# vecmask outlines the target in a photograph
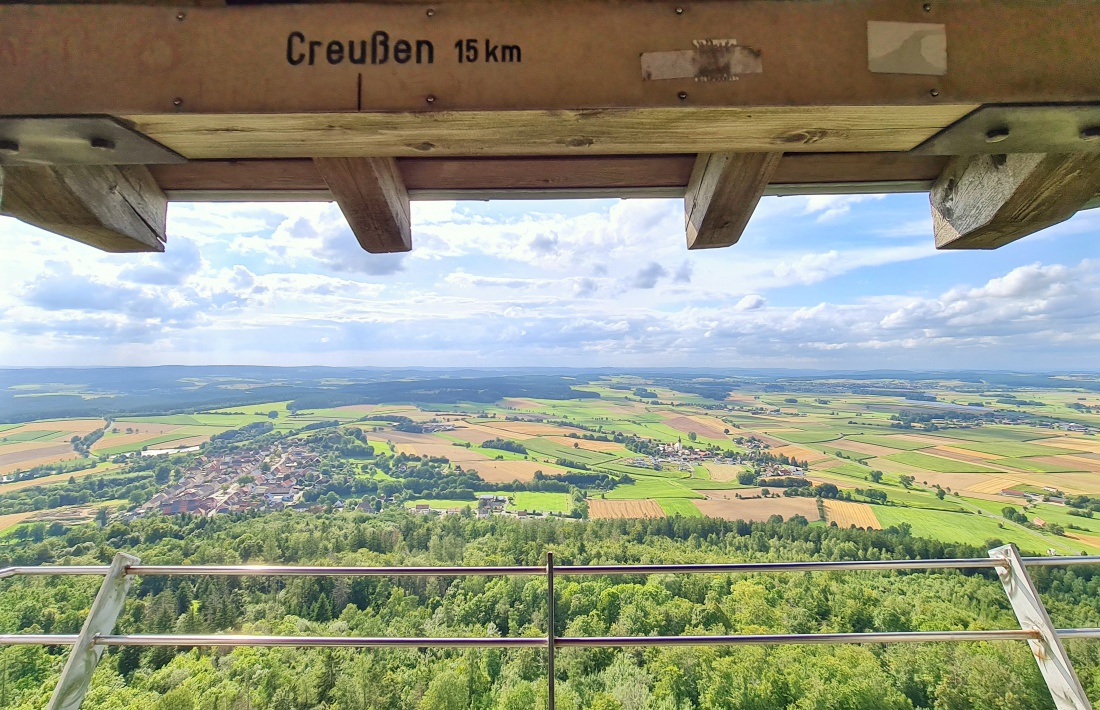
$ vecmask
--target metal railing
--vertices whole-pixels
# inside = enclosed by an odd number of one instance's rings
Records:
[[[1100,628],[1055,629],[1026,567],[1100,564],[1100,556],[1052,557],[1021,557],[1013,545],[991,549],[989,558],[661,565],[584,565],[555,567],[553,553],[548,552],[546,566],[454,567],[341,567],[245,565],[196,566],[178,565],[141,565],[138,558],[119,552],[110,565],[14,567],[0,569],[0,577],[51,575],[99,575],[105,578],[79,634],[0,634],[0,644],[70,645],[70,654],[47,708],[51,710],[76,710],[80,706],[94,670],[106,646],[238,647],[467,648],[508,648],[535,647],[547,649],[547,690],[550,710],[555,706],[555,650],[563,647],[590,648],[594,647],[819,644],[860,644],[1001,641],[1027,640],[1058,710],[1088,710],[1092,708],[1066,654],[1062,639],[1100,639]],[[900,632],[621,637],[565,637],[555,635],[555,577],[584,576],[675,574],[726,574],[839,571],[934,570],[942,569],[995,569],[1020,624],[1020,629]],[[266,577],[331,576],[545,576],[547,583],[547,631],[544,637],[399,637],[113,634],[113,629],[134,576],[251,576]]]

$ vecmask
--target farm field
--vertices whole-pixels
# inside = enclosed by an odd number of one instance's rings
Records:
[[[812,521],[820,520],[820,516],[815,498],[797,498],[771,497],[755,499],[713,499],[692,501],[703,515],[731,520],[766,521],[773,515],[779,515],[785,519],[797,515],[801,515]]]
[[[654,499],[634,500],[614,500],[592,499],[588,501],[589,509],[589,517],[595,519],[636,518],[663,518],[666,514],[662,507]]]
[[[731,519],[760,520],[801,515],[813,523],[875,528],[907,523],[913,534],[980,545],[995,537],[1040,551],[1050,548],[1069,552],[1100,536],[1100,523],[1066,514],[1067,507],[1040,500],[1042,496],[1100,494],[1100,437],[1047,422],[956,415],[978,400],[986,403],[973,411],[992,412],[996,398],[956,393],[950,388],[974,385],[940,382],[927,386],[936,399],[906,399],[895,382],[868,389],[888,393],[845,392],[865,385],[830,383],[824,396],[741,383],[723,399],[678,390],[672,380],[610,377],[576,386],[600,397],[559,400],[520,396],[487,402],[353,404],[291,411],[286,400],[167,415],[119,417],[91,447],[90,455],[107,460],[117,455],[201,444],[215,434],[259,422],[271,423],[277,432],[288,432],[320,421],[360,427],[379,456],[433,458],[451,472],[472,472],[485,483],[478,491],[494,491],[504,484],[533,482],[538,471],[573,492],[526,490],[507,492],[513,509],[568,516],[575,491],[587,496],[590,518],[709,516]],[[69,442],[104,426],[104,420],[87,418],[0,425],[0,476],[81,456]],[[785,476],[783,466],[800,466],[811,485],[836,487],[821,500],[822,519],[816,497],[759,497],[759,485],[742,486],[737,479],[749,475]],[[1006,491],[1033,495],[1025,514],[1060,525],[1076,538],[1006,523],[998,516],[1003,507],[1027,502]],[[70,474],[61,472],[38,479],[0,483],[0,493],[67,481]],[[373,481],[402,482],[397,470],[368,472],[370,457],[352,459]],[[460,507],[477,502],[447,496],[445,486],[431,507]],[[1046,402],[1063,410],[1082,398],[1069,390]],[[516,443],[512,451],[481,446],[492,438]],[[401,504],[426,501],[425,495],[402,495]],[[642,399],[634,394],[639,386],[651,393]],[[885,494],[889,504],[867,504]],[[101,468],[72,474],[78,480]],[[810,386],[798,380],[792,388]]]
[[[994,474],[998,473],[997,469],[956,459],[950,459],[943,456],[936,456],[914,451],[889,455],[886,459],[929,471],[945,473],[985,473]]]
[[[831,523],[835,522],[839,527],[849,527],[853,525],[862,528],[871,528],[880,529],[882,526],[875,514],[873,506],[867,504],[836,500],[825,500],[823,504],[826,516],[826,522]]]

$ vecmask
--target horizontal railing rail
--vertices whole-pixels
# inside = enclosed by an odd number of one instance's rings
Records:
[[[207,647],[392,648],[547,648],[547,678],[550,707],[554,706],[554,659],[556,648],[597,648],[616,647],[930,643],[957,642],[1028,641],[1058,709],[1092,709],[1061,643],[1065,640],[1100,639],[1100,628],[1054,629],[1026,568],[1100,564],[1100,556],[1021,557],[1011,545],[992,550],[988,558],[688,564],[626,564],[554,566],[553,554],[548,552],[546,566],[484,566],[346,567],[267,565],[142,565],[137,558],[119,553],[110,565],[13,566],[0,569],[0,579],[21,576],[104,576],[104,581],[80,634],[0,634],[0,645],[71,646],[72,652],[47,708],[58,710],[79,707],[96,662],[106,647],[135,646]],[[555,576],[611,576],[677,574],[739,574],[803,572],[928,571],[949,569],[995,569],[1020,623],[1020,629],[792,634],[564,637],[555,635]],[[278,636],[239,634],[111,634],[131,580],[137,576],[318,577],[416,576],[421,577],[501,576],[545,576],[548,588],[547,633],[538,637],[412,637]]]

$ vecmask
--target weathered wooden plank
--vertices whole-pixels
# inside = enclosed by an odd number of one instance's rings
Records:
[[[397,158],[397,165],[413,200],[418,192],[513,190],[543,190],[548,196],[562,190],[603,189],[612,195],[621,188],[686,188],[697,156],[672,154],[668,155],[544,157],[512,156],[497,158]],[[328,188],[311,158],[256,160],[201,160],[179,165],[150,166],[150,171],[171,200],[181,194],[187,199],[231,198],[236,193],[255,195],[271,193],[267,199],[277,199],[279,194],[314,194],[316,199],[331,199]],[[809,186],[813,185],[906,182],[930,183],[942,173],[948,159],[942,156],[921,156],[900,152],[886,153],[802,153],[785,155],[772,178],[771,187],[787,185]]]
[[[878,0],[755,2],[626,2],[619,0],[563,0],[551,3],[482,1],[441,3],[429,17],[426,4],[361,3],[341,5],[274,5],[189,9],[131,6],[0,4],[5,40],[0,43],[0,94],[5,112],[28,114],[103,113],[316,113],[349,111],[556,110],[603,107],[926,105],[961,103],[1090,101],[1100,94],[1100,3],[1071,0],[1021,0],[1009,3],[967,1],[931,3],[928,11],[912,0]],[[874,73],[869,70],[868,25],[872,21],[942,24],[948,40],[946,77]],[[697,40],[728,39],[760,55],[761,72],[741,75],[737,81],[643,80],[641,58],[646,53],[692,50]]]
[[[137,129],[190,159],[339,157],[562,156],[678,154],[708,152],[829,152],[907,151],[974,109],[974,105],[914,106],[874,106],[718,108],[657,108],[555,111],[469,111],[432,113],[369,113],[209,115],[195,114],[125,115]]]
[[[411,227],[409,198],[396,163],[392,158],[317,158],[315,163],[363,249],[373,254],[411,251]]]
[[[109,252],[163,252],[166,239],[167,199],[146,166],[94,166],[21,166],[0,168],[0,213]]]
[[[730,246],[738,241],[765,189],[781,161],[782,153],[745,153],[741,154],[701,154],[698,158],[689,183],[685,200],[685,213],[687,242],[689,250]]]
[[[1021,154],[964,156],[952,159],[932,188],[930,195],[936,244],[939,249],[993,249],[1068,219],[1100,192],[1100,153],[1074,154]]]
[[[772,178],[772,184],[813,184],[875,182],[879,183],[898,182],[933,181],[941,174],[948,160],[945,156],[919,156],[904,152],[878,152],[874,153],[786,153]]]

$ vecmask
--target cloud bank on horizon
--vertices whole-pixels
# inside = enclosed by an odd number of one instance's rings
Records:
[[[329,204],[171,204],[168,249],[160,255],[111,255],[0,217],[0,366],[206,364],[507,366],[512,365],[884,368],[1095,369],[1100,361],[1100,209],[1082,213],[1070,221],[993,252],[935,252],[926,195],[765,197],[738,246],[691,253],[684,248],[682,200],[413,203],[414,252],[400,256],[362,253],[336,206]]]

